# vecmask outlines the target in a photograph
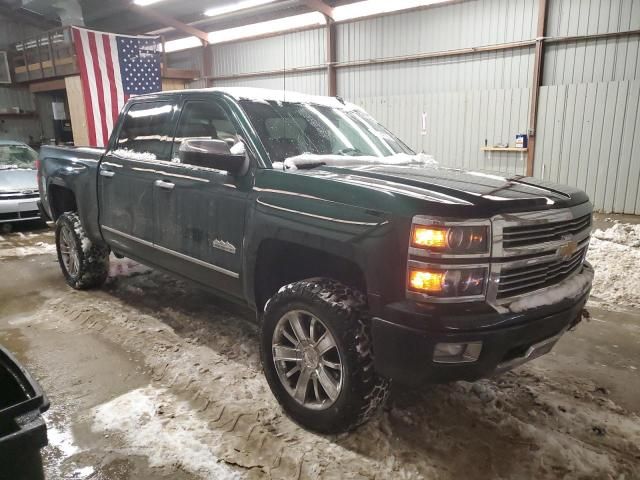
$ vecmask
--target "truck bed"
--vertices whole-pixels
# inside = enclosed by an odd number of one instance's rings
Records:
[[[71,147],[43,146],[40,151],[40,160],[38,172],[41,204],[46,215],[54,221],[65,211],[69,209],[69,199],[73,198],[83,225],[89,237],[93,240],[101,239],[98,224],[98,202],[97,181],[98,165],[105,149],[88,147]],[[63,192],[61,196],[53,193]],[[64,195],[68,191],[72,196]]]

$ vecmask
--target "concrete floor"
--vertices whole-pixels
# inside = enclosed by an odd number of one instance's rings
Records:
[[[41,383],[51,400],[51,410],[46,414],[50,445],[42,451],[48,479],[64,479],[329,478],[640,478],[640,311],[614,312],[592,308],[593,319],[564,336],[552,353],[499,378],[471,384],[462,382],[413,390],[394,385],[391,400],[378,417],[351,435],[324,438],[304,431],[285,418],[270,393],[260,371],[256,329],[248,313],[183,282],[125,261],[116,262],[105,288],[81,293],[66,287],[56,261],[52,231],[29,225],[11,234],[0,235],[0,343],[12,350]]]

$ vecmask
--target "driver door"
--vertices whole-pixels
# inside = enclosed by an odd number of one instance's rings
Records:
[[[208,96],[201,99],[191,98],[183,103],[174,141],[172,158],[155,181],[154,195],[155,227],[155,244],[163,253],[163,266],[199,282],[238,297],[242,296],[241,284],[243,245],[247,199],[250,188],[247,175],[237,178],[223,171],[201,165],[190,165],[181,163],[178,152],[182,141],[189,139],[220,139],[231,145],[237,143],[239,130],[224,104]]]

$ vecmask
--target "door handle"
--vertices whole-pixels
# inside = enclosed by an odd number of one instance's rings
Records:
[[[168,190],[170,190],[174,189],[175,185],[174,183],[168,182],[161,180],[157,180],[154,182],[155,186]]]
[[[100,175],[104,177],[113,177],[115,174],[115,172],[110,170],[102,169],[100,169]]]

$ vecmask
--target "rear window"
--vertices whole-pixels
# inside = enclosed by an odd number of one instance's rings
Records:
[[[168,102],[146,102],[134,104],[128,109],[118,136],[114,154],[122,156],[128,156],[148,160],[169,160],[172,143],[172,123],[173,105]]]

